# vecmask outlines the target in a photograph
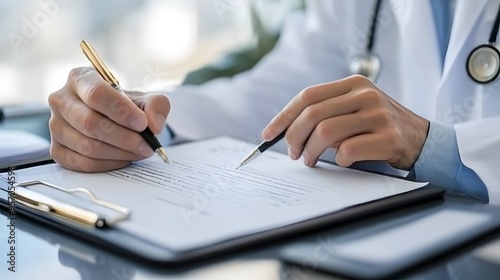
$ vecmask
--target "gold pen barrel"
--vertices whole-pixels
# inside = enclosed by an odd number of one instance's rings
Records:
[[[83,52],[85,55],[90,61],[96,69],[99,74],[103,77],[103,79],[112,85],[119,85],[118,81],[106,66],[102,59],[100,57],[95,50],[90,44],[83,40],[82,40],[80,44],[81,49],[82,48]]]

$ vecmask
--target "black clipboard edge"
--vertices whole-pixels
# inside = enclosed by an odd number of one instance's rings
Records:
[[[0,166],[0,173],[5,173],[9,171],[10,170],[17,170],[24,169],[32,167],[54,163],[55,163],[55,161],[49,157],[40,160],[30,161],[25,161],[15,162],[11,164],[8,166]]]

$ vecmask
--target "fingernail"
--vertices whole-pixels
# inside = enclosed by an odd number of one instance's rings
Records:
[[[139,146],[138,153],[142,155],[148,157],[152,156],[154,152],[152,150],[147,143],[143,143]]]
[[[137,131],[143,131],[147,126],[148,125],[147,120],[144,116],[135,116],[131,119],[130,124],[131,128]]]
[[[166,119],[163,115],[158,113],[155,118],[155,127],[160,131],[162,131],[164,127]]]
[[[297,158],[296,154],[294,153],[290,147],[288,147],[288,155],[289,155],[291,159],[296,160]]]

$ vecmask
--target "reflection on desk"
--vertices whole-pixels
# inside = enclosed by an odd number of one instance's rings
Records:
[[[16,257],[16,273],[9,272],[3,260],[0,269],[0,279],[40,279],[43,275],[43,279],[121,280],[144,279],[205,279],[209,280],[250,279],[281,280],[281,267],[280,262],[272,259],[243,259],[229,260],[218,263],[192,268],[166,270],[158,268],[149,268],[133,261],[100,249],[76,239],[47,228],[43,225],[22,217],[18,217],[16,223],[16,242],[17,246]],[[7,213],[3,209],[0,218],[0,224],[8,225]],[[0,247],[1,255],[5,256],[4,252],[7,252],[7,243],[4,239],[0,239],[3,241]],[[3,230],[3,226],[0,236],[7,236]]]

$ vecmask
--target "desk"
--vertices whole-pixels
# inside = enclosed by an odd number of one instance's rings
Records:
[[[46,104],[33,103],[33,104],[12,105],[0,108],[4,117],[3,121],[0,117],[0,130],[17,130],[26,131],[37,135],[50,141],[50,134],[48,126],[48,122],[50,118],[50,110]]]
[[[104,279],[108,280],[171,279],[185,280],[200,279],[206,280],[242,279],[283,280],[288,279],[299,280],[325,280],[341,278],[323,274],[313,271],[303,271],[292,265],[284,264],[278,260],[278,251],[285,245],[305,237],[300,237],[222,257],[191,266],[164,268],[152,267],[104,250],[71,237],[63,235],[32,221],[27,224],[26,219],[19,217],[16,229],[16,273],[7,271],[7,218],[0,214],[0,279]],[[424,266],[418,267],[405,273],[404,279],[500,279],[500,232],[479,243],[460,250],[452,255],[443,257]],[[432,202],[463,205],[476,203],[466,199],[447,196],[444,202]],[[310,237],[322,232],[308,235]],[[361,226],[365,221],[358,222]],[[417,207],[427,207],[427,205]]]

